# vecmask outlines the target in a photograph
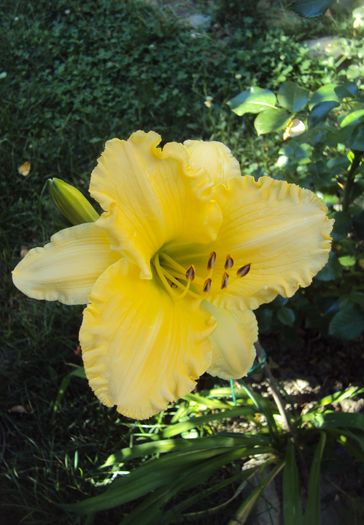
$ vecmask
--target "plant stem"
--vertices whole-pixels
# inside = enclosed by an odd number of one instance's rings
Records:
[[[285,404],[278,387],[278,384],[273,375],[267,362],[265,362],[263,369],[269,384],[272,395],[282,418],[284,428],[290,435],[298,455],[298,459],[301,467],[302,476],[306,487],[308,486],[308,476],[309,478],[307,467],[301,450],[297,441],[297,436],[295,428],[291,424],[289,416],[285,408]],[[259,361],[264,361],[264,360],[266,354],[259,341],[255,345]]]
[[[280,393],[278,387],[277,383],[271,372],[270,368],[267,362],[264,363],[263,369],[266,376],[268,380],[270,389],[273,397],[283,421],[283,426],[285,430],[289,432],[293,435],[292,427],[290,423],[289,418],[284,406],[284,402]],[[255,344],[257,355],[259,360],[263,359],[265,353],[259,341]]]
[[[347,211],[351,202],[351,196],[354,184],[355,174],[360,165],[361,161],[363,157],[363,152],[358,151],[354,151],[354,157],[348,172],[343,195],[342,208],[345,213]]]

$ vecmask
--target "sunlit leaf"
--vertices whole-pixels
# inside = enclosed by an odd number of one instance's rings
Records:
[[[278,94],[278,101],[281,106],[291,112],[295,113],[300,111],[305,108],[308,102],[309,98],[309,94],[307,90],[303,88],[292,82],[289,81],[282,84],[279,89]]]
[[[285,128],[288,124],[291,118],[290,114],[286,110],[282,109],[269,109],[259,113],[254,122],[254,126],[258,134],[259,135],[266,134],[273,131],[277,131]]]
[[[341,122],[340,125],[341,127],[345,127],[345,126],[357,124],[364,121],[364,109],[360,109],[351,112],[347,115],[345,117]]]
[[[269,108],[274,108],[276,103],[276,98],[273,92],[267,89],[263,89],[258,87],[252,87],[248,90],[241,93],[229,101],[228,104],[234,113],[240,116],[242,116],[247,113],[251,113],[255,114],[268,109]]]

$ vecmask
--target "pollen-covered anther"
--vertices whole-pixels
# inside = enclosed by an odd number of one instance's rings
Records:
[[[249,272],[250,270],[251,264],[247,264],[241,267],[237,270],[237,275],[238,277],[242,277],[246,276]]]
[[[233,258],[229,255],[226,256],[225,264],[224,266],[225,270],[228,270],[232,268],[234,264],[234,262]]]
[[[216,260],[217,255],[215,251],[212,251],[210,255],[207,264],[207,269],[210,270],[214,267]]]
[[[185,276],[186,274],[186,279],[189,281],[193,281],[195,278],[195,269],[193,265],[190,265],[186,271]]]
[[[224,272],[222,279],[221,285],[221,289],[223,289],[227,287],[229,282],[229,276],[227,272]]]
[[[212,280],[211,278],[207,278],[205,281],[203,288],[204,293],[205,292],[209,292],[210,289],[212,284]]]

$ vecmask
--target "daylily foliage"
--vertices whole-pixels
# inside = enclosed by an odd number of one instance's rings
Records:
[[[265,177],[255,181],[251,176],[241,176],[239,165],[227,147],[217,142],[188,141],[183,144],[169,143],[160,149],[160,137],[157,133],[137,131],[126,141],[115,139],[108,142],[91,176],[90,193],[99,203],[104,211],[96,221],[71,227],[57,233],[45,247],[30,250],[13,272],[14,283],[25,294],[35,299],[56,300],[66,304],[86,304],[80,336],[84,366],[90,385],[101,402],[132,418],[147,418],[193,389],[199,376],[205,372],[224,378],[239,378],[245,375],[253,363],[258,330],[253,310],[280,295],[291,297],[299,287],[309,286],[313,276],[327,263],[332,223],[327,217],[325,205],[311,192],[295,185]]]

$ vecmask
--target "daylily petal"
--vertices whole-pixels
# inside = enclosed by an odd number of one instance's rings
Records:
[[[200,192],[202,193],[208,189],[220,184],[228,186],[231,178],[236,178],[241,176],[239,162],[234,157],[228,147],[221,143],[216,141],[207,141],[189,140],[184,142],[186,148],[189,156],[189,163],[193,170],[199,175],[194,181]]]
[[[219,377],[223,379],[228,379],[232,378],[237,379],[245,376],[253,364],[255,356],[255,351],[254,344],[258,338],[258,328],[255,316],[251,310],[245,309],[242,310],[222,308],[215,305],[205,300],[202,307],[213,316],[217,322],[217,326],[210,336],[213,348],[212,363],[207,371],[210,375]]]
[[[151,278],[150,259],[166,242],[193,242],[206,243],[216,238],[218,228],[221,223],[221,211],[216,202],[204,200],[196,195],[192,181],[195,174],[188,166],[188,156],[183,145],[175,143],[166,144],[163,149],[158,148],[161,138],[157,133],[137,131],[126,141],[116,139],[106,142],[105,150],[91,176],[90,192],[107,212],[99,220],[114,236],[116,245],[139,265],[142,271],[141,276],[145,278]]]
[[[327,209],[323,202],[310,191],[286,182],[263,177],[256,181],[251,176],[246,176],[231,180],[229,191],[222,196],[224,217],[217,242],[213,244],[213,248],[220,256],[216,262],[215,273],[223,275],[224,269],[224,256],[228,254],[234,259],[234,267],[228,270],[229,282],[226,288],[218,291],[218,284],[213,293],[220,305],[234,304],[238,306],[243,304],[253,309],[257,308],[260,304],[270,302],[279,294],[286,297],[292,296],[299,287],[307,287],[311,282],[313,277],[327,262],[331,241],[330,237],[333,221],[327,218]],[[249,273],[243,277],[238,277],[236,271],[246,265],[250,265]]]
[[[112,266],[99,278],[92,291],[90,299],[91,304],[86,308],[80,334],[80,340],[85,368],[90,385],[99,399],[107,406],[117,405],[117,410],[126,416],[137,419],[147,418],[167,407],[168,403],[177,399],[194,388],[196,379],[209,367],[211,360],[211,344],[208,337],[214,328],[215,323],[211,316],[199,307],[200,301],[186,298],[174,301],[155,280],[143,280],[139,278],[139,271],[136,266],[129,268],[120,261]]]
[[[13,272],[13,280],[16,287],[29,297],[51,301],[57,300],[70,305],[87,303],[88,297],[92,287],[99,276],[106,268],[120,258],[119,254],[110,249],[110,239],[106,231],[95,223],[86,223],[65,229],[52,236],[49,243],[42,248],[35,248],[29,251],[16,267]]]

